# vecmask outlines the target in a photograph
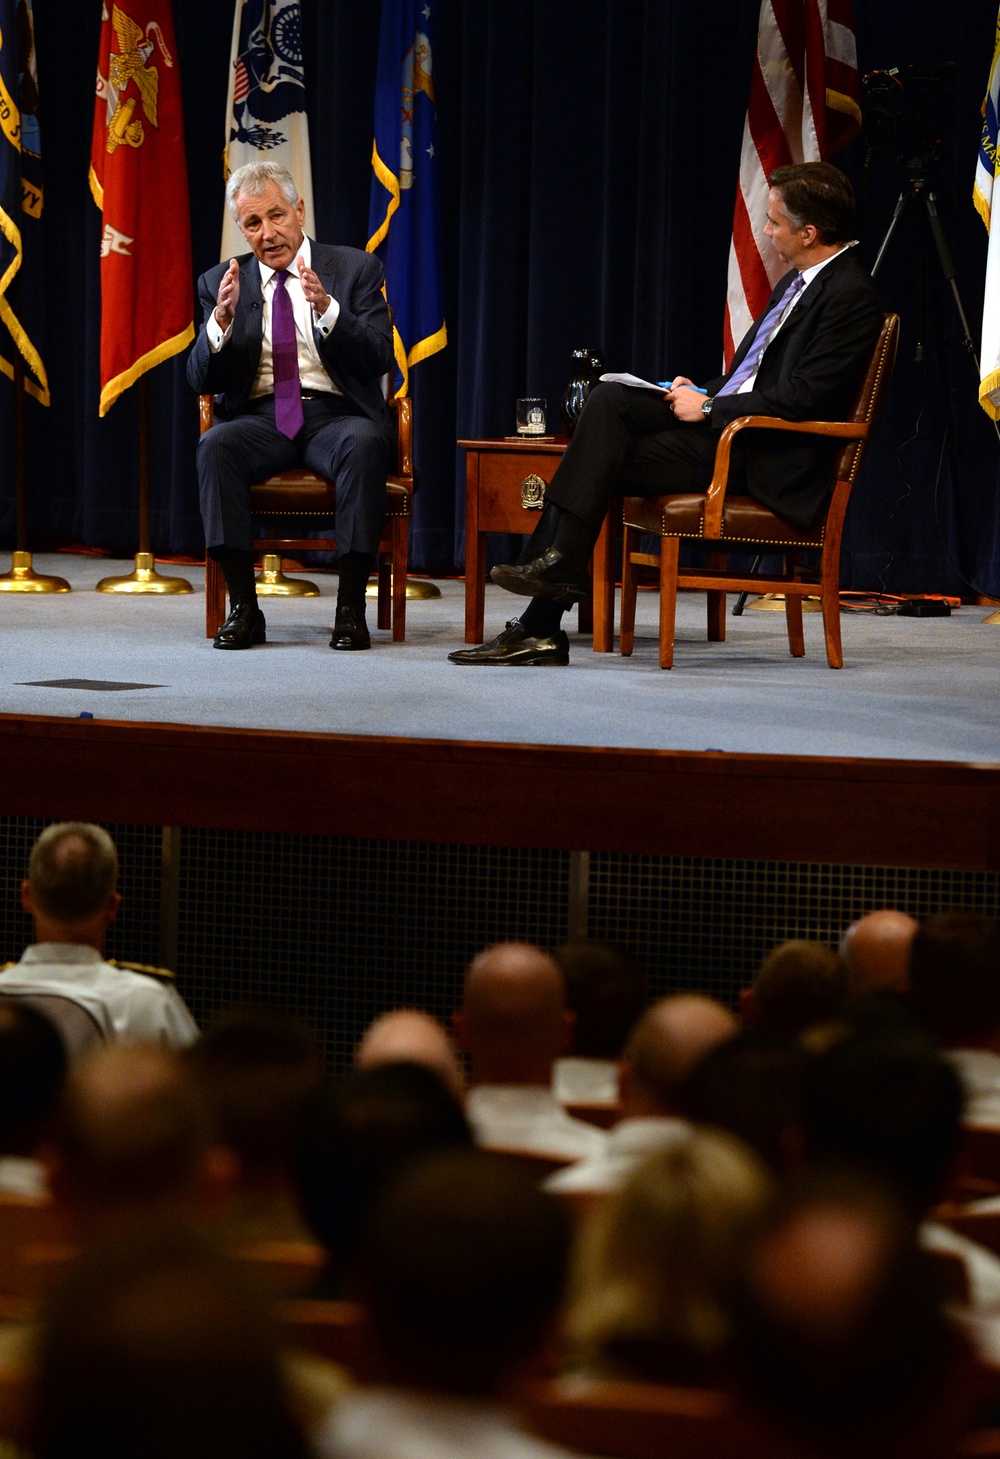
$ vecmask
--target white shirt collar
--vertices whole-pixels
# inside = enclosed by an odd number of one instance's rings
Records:
[[[839,257],[849,248],[854,246],[853,242],[845,244],[835,253],[806,269],[801,271],[804,287],[808,286],[816,277],[820,271],[835,259]]]

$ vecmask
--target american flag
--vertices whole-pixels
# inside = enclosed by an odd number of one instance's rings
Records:
[[[859,130],[860,116],[856,49],[851,0],[762,0],[756,53],[745,125],[729,262],[727,306],[724,330],[724,351],[727,367],[738,343],[767,300],[775,282],[785,270],[764,234],[769,174],[780,165],[827,159]]]

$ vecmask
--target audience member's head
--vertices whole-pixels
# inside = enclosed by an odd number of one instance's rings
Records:
[[[846,996],[846,979],[837,956],[824,944],[805,940],[792,940],[781,944],[769,953],[755,974],[750,1002],[750,1020],[754,1025],[780,1035],[793,1036],[832,1017]]]
[[[807,1057],[803,1049],[793,1040],[751,1025],[709,1051],[691,1075],[684,1088],[684,1100],[688,1116],[694,1123],[715,1127],[738,1137],[775,1171],[785,1171],[798,1165],[805,1151],[805,1097]]]
[[[217,1164],[217,1152],[211,1143],[207,1115],[180,1055],[153,1045],[112,1045],[88,1057],[71,1072],[53,1130],[53,1189],[83,1233],[123,1228],[139,1217],[195,1214],[212,1205],[228,1175],[228,1168]]]
[[[977,913],[952,912],[929,918],[914,935],[910,956],[910,981],[914,1008],[944,1048],[995,1046],[1000,1039],[1000,922]]]
[[[569,1339],[585,1370],[592,1375],[647,1381],[703,1384],[712,1380],[728,1340],[740,1253],[767,1208],[772,1186],[764,1167],[742,1144],[723,1133],[697,1130],[646,1161],[582,1226],[575,1253],[572,1297],[566,1325]]]
[[[21,904],[34,920],[36,942],[76,942],[102,950],[107,931],[122,902],[117,890],[118,860],[114,842],[102,827],[85,823],[59,823],[48,826],[39,836],[31,852],[27,878],[21,884]]]
[[[214,1020],[187,1054],[191,1074],[214,1124],[213,1136],[238,1158],[237,1180],[243,1189],[275,1190],[291,1184],[303,1119],[310,1101],[324,1081],[323,1057],[314,1036],[302,1022],[283,1009],[247,1005],[235,1007]]]
[[[436,1073],[456,1098],[462,1101],[465,1091],[465,1076],[455,1047],[445,1028],[428,1013],[414,1009],[395,1009],[375,1019],[363,1036],[355,1053],[355,1067],[362,1069],[403,1062],[422,1065]]]
[[[560,1206],[512,1161],[479,1150],[433,1156],[402,1173],[377,1204],[363,1247],[363,1287],[378,1348],[393,1380],[411,1387],[483,1397],[495,1395],[530,1370],[544,1347],[562,1296],[569,1243],[568,1221]]]
[[[112,1245],[94,1249],[73,1266],[54,1298],[42,1338],[38,1372],[38,1437],[31,1450],[41,1459],[136,1459],[296,1459],[305,1459],[306,1445],[290,1410],[279,1367],[277,1336],[269,1316],[246,1285],[246,1276],[189,1230],[155,1225],[121,1232]]]
[[[559,946],[553,955],[563,972],[568,1007],[575,1016],[573,1051],[578,1057],[615,1060],[620,1058],[629,1034],[646,1003],[646,981],[636,958],[623,946],[594,939],[580,938]]]
[[[784,1435],[813,1452],[847,1455],[890,1452],[887,1441],[920,1426],[921,1415],[941,1385],[956,1347],[941,1311],[937,1276],[915,1243],[912,1224],[883,1189],[844,1174],[815,1173],[791,1192],[747,1251],[734,1350],[749,1395]],[[897,1452],[915,1452],[904,1444]]]
[[[917,920],[902,912],[892,909],[881,909],[866,914],[848,926],[842,936],[839,951],[847,982],[848,997],[877,992],[905,993],[909,986],[909,964],[911,943],[918,926]]]
[[[67,1074],[67,1054],[58,1032],[42,1013],[24,1004],[0,1000],[0,1155],[33,1156],[47,1133]]]
[[[922,1031],[906,1028],[859,1033],[843,1039],[812,1060],[807,1081],[807,1137],[810,1156],[818,1161],[848,1166],[891,1185],[915,1220],[941,1197],[959,1149],[962,1094],[958,1076]]]
[[[693,1071],[710,1050],[736,1034],[739,1026],[733,1015],[715,1000],[699,994],[683,993],[662,999],[643,1014],[629,1038],[623,1060],[621,1076],[621,1100],[623,1114],[628,1117],[684,1114],[684,1085]]]
[[[397,1170],[421,1156],[438,1151],[472,1146],[472,1134],[456,1097],[434,1072],[418,1064],[396,1063],[354,1071],[320,1095],[307,1121],[301,1145],[299,1167],[299,1198],[304,1217],[330,1255],[330,1265],[324,1285],[329,1295],[339,1294],[350,1286],[355,1253],[375,1197]]]
[[[553,1063],[567,1048],[572,1037],[573,1019],[567,1008],[562,973],[555,960],[539,948],[528,944],[504,943],[487,948],[472,960],[466,974],[463,1006],[453,1017],[458,1044],[469,1053],[473,1084],[513,1084],[550,1085]]]

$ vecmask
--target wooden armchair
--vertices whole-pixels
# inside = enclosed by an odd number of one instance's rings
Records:
[[[380,629],[392,628],[393,641],[404,641],[408,558],[408,534],[413,490],[412,403],[409,397],[393,397],[387,401],[396,425],[398,446],[395,472],[387,478],[386,516],[378,551],[378,593],[377,624]],[[294,552],[328,550],[336,545],[336,483],[305,469],[291,469],[250,486],[250,508],[253,516],[264,520],[294,522],[302,533],[311,528],[327,528],[329,534],[319,537],[271,534],[254,542],[261,551]],[[226,616],[224,579],[219,565],[209,555],[206,559],[206,637],[214,637]],[[214,425],[214,396],[199,396],[200,430],[202,434]]]
[[[784,594],[790,653],[803,656],[802,597],[818,595],[821,600],[828,662],[831,668],[842,668],[839,599],[840,550],[844,519],[853,484],[892,372],[898,339],[898,316],[887,313],[850,419],[842,422],[812,421],[795,422],[767,416],[743,416],[729,423],[720,435],[712,480],[706,493],[625,499],[620,653],[627,656],[633,652],[638,567],[659,567],[659,667],[672,668],[677,594],[679,589],[705,590],[708,596],[708,640],[725,640],[726,591]],[[732,444],[739,431],[757,428],[839,438],[846,442],[833,467],[835,484],[825,519],[812,531],[802,531],[749,497],[726,494]],[[730,572],[725,564],[729,553],[781,554],[785,572],[767,577]],[[679,546],[682,538],[708,542],[715,546],[707,568],[679,569]],[[661,537],[660,557],[639,552],[640,538],[645,533]],[[802,554],[812,548],[821,552],[819,571],[802,566]]]

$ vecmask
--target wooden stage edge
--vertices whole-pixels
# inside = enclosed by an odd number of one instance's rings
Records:
[[[400,738],[364,737],[0,715],[0,814],[399,840],[710,857],[991,870],[1000,869],[1000,765],[545,746]]]

